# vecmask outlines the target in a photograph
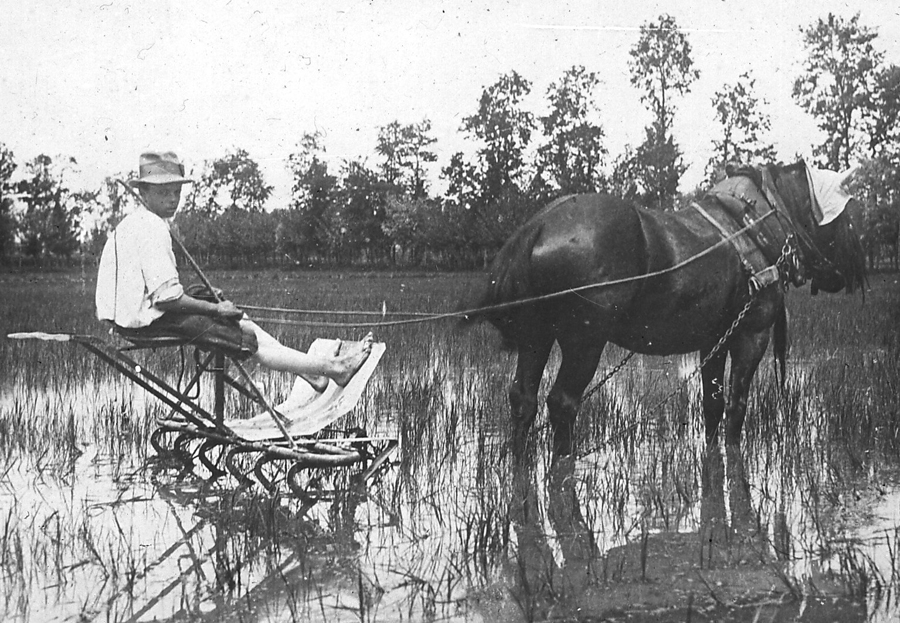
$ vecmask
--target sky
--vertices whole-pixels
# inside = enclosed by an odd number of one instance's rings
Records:
[[[640,27],[666,13],[673,16],[692,44],[694,67],[701,72],[689,95],[678,100],[673,131],[690,167],[682,180],[681,191],[699,184],[717,132],[711,101],[715,92],[748,70],[756,80],[756,92],[772,122],[771,140],[783,159],[809,154],[811,143],[820,140],[814,120],[793,101],[790,90],[805,57],[800,30],[831,12],[848,19],[859,11],[861,24],[879,31],[876,46],[885,53],[887,62],[900,64],[900,4],[886,0],[753,0],[690,0],[449,2],[418,0],[248,1],[244,0],[128,1],[0,0],[0,139],[21,164],[41,154],[75,158],[78,164],[65,179],[71,189],[98,189],[104,177],[136,169],[139,155],[144,150],[174,150],[197,177],[205,163],[242,148],[260,164],[267,182],[276,188],[269,207],[285,207],[290,195],[290,177],[285,164],[304,133],[320,131],[335,172],[343,159],[364,160],[375,167],[377,129],[397,120],[403,125],[430,119],[438,159],[431,177],[434,192],[443,188],[436,174],[457,150],[470,153],[477,147],[459,131],[463,118],[476,112],[482,90],[513,69],[533,84],[528,109],[539,115],[545,111],[547,88],[575,64],[597,73],[602,83],[596,94],[611,156],[641,142],[650,118],[629,78],[629,52],[638,40]]]

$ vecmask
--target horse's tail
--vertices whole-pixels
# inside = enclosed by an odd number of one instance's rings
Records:
[[[538,222],[531,222],[519,229],[502,247],[492,262],[483,286],[476,296],[472,298],[466,307],[462,321],[464,325],[483,320],[487,320],[500,326],[510,313],[510,307],[502,307],[506,304],[527,298],[533,295],[531,279],[531,256],[532,250],[542,230],[542,224]]]
[[[788,319],[786,306],[782,303],[779,310],[776,315],[775,322],[773,326],[773,344],[775,375],[781,387],[783,388],[786,380],[785,374],[786,368],[786,358],[789,345],[788,334]]]

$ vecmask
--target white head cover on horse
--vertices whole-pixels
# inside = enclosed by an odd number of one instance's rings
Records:
[[[812,201],[812,208],[818,225],[828,224],[841,214],[852,197],[842,186],[858,169],[858,165],[850,168],[843,172],[836,172],[811,168],[807,163],[806,169],[809,181]]]

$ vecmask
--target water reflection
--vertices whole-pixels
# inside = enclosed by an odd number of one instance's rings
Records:
[[[488,620],[517,620],[574,619],[586,611],[610,621],[627,620],[631,611],[665,611],[671,620],[689,620],[693,617],[744,616],[749,620],[782,620],[815,621],[831,616],[843,621],[867,621],[866,603],[835,596],[802,598],[801,586],[792,586],[785,562],[791,550],[783,516],[761,517],[740,450],[710,447],[703,456],[699,519],[693,530],[673,531],[653,530],[647,520],[636,535],[625,544],[604,549],[597,545],[604,536],[592,527],[590,498],[584,494],[577,461],[568,458],[551,465],[545,475],[519,471],[509,476],[508,509],[512,538],[501,576],[480,593],[479,611]],[[797,589],[796,599],[784,597]],[[826,588],[821,578],[818,590]]]
[[[157,604],[176,592],[179,606],[165,620],[192,620],[221,621],[281,618],[288,614],[294,620],[312,620],[341,603],[334,599],[358,580],[351,563],[361,545],[354,540],[358,528],[354,517],[359,504],[365,500],[364,489],[355,487],[331,496],[322,509],[329,521],[325,525],[310,513],[311,505],[271,497],[225,492],[204,492],[173,486],[159,488],[162,499],[175,506],[192,509],[193,527],[183,526],[183,536],[163,553],[164,557],[180,558],[179,573],[146,602],[131,618],[136,621],[149,614]],[[357,603],[343,605],[363,613],[372,605],[372,596],[360,584]],[[204,544],[194,542],[194,533],[201,530],[209,535]]]
[[[806,386],[822,368],[812,361],[785,398],[760,385],[752,411],[772,415],[752,423],[742,455],[704,447],[700,430],[679,421],[697,422],[696,384],[689,384],[684,399],[648,420],[644,409],[672,391],[676,378],[689,374],[695,361],[677,358],[653,367],[638,360],[600,392],[582,415],[583,438],[600,449],[578,459],[546,465],[541,413],[535,435],[535,466],[514,474],[506,469],[506,361],[492,361],[492,366],[462,365],[437,348],[374,379],[360,417],[377,426],[397,426],[403,443],[398,466],[363,492],[354,491],[348,477],[318,504],[236,488],[235,482],[204,483],[191,473],[146,470],[132,439],[124,450],[106,438],[131,438],[132,431],[112,426],[137,405],[130,389],[100,380],[57,390],[14,386],[0,410],[30,401],[37,405],[25,418],[36,419],[65,407],[73,420],[75,440],[102,438],[71,463],[68,457],[15,455],[13,469],[4,466],[0,504],[10,534],[21,537],[27,571],[18,589],[0,581],[0,597],[29,602],[18,620],[43,620],[64,616],[120,620],[441,620],[458,621],[578,618],[582,613],[627,612],[640,606],[675,609],[711,612],[744,599],[780,604],[781,611],[759,609],[761,620],[796,614],[801,602],[812,613],[816,594],[869,600],[871,620],[891,621],[898,608],[884,597],[872,602],[878,583],[895,584],[898,516],[890,510],[899,489],[888,481],[860,520],[857,499],[883,480],[882,467],[865,453],[870,438],[837,439],[826,415],[841,408],[844,393]],[[838,620],[865,620],[850,607]],[[110,402],[98,411],[97,394]],[[878,404],[868,397],[857,405]]]

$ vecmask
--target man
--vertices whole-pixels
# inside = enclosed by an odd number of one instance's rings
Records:
[[[373,340],[370,332],[362,341],[359,347],[346,354],[327,357],[314,356],[284,346],[254,323],[230,301],[210,302],[186,293],[180,282],[176,267],[171,236],[166,219],[173,217],[179,206],[182,185],[193,181],[184,177],[184,167],[173,152],[150,152],[140,155],[139,178],[128,183],[139,190],[144,204],[122,221],[110,235],[101,255],[95,299],[98,319],[114,322],[117,331],[125,337],[172,335],[185,338],[198,345],[217,348],[236,358],[254,361],[268,368],[291,373],[304,378],[318,391],[325,390],[329,378],[345,386],[370,354]]]

